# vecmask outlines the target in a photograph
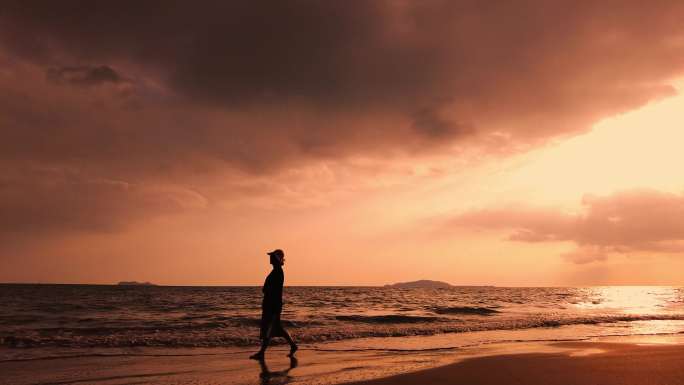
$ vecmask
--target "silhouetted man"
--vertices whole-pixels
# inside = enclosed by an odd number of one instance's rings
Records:
[[[290,352],[288,356],[292,357],[298,348],[286,330],[282,327],[280,318],[282,309],[282,294],[284,279],[284,275],[282,267],[285,261],[284,253],[280,248],[268,253],[273,269],[266,279],[262,291],[264,295],[262,305],[261,331],[260,336],[262,343],[260,351],[249,357],[252,359],[262,360],[271,338],[280,336],[285,338],[290,345]]]

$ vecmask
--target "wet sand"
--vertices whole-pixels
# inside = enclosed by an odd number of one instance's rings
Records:
[[[351,352],[304,349],[298,353],[298,360],[292,361],[286,357],[287,350],[279,348],[268,351],[266,363],[248,360],[249,351],[234,351],[211,349],[158,351],[149,349],[141,349],[121,355],[90,355],[34,360],[17,360],[0,362],[0,384],[16,385],[31,384],[201,384],[300,384],[315,385],[346,384],[365,385],[528,384],[588,385],[595,384],[684,385],[684,344],[663,344],[673,338],[649,338],[658,344],[641,345],[630,343],[597,342],[533,343],[517,343],[476,348],[425,352],[357,351]]]
[[[427,384],[434,385],[477,384],[574,385],[599,384],[604,385],[671,385],[684,384],[684,345],[643,345],[587,342],[555,344],[556,346],[580,349],[571,353],[541,353],[501,355],[468,359],[455,364],[374,380],[350,383],[356,385],[416,385]]]

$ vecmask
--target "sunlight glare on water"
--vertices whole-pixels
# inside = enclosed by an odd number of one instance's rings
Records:
[[[579,308],[596,311],[604,309],[625,314],[661,314],[675,311],[674,305],[679,304],[683,301],[682,294],[680,288],[664,286],[611,286],[607,287],[596,287],[586,288],[588,301],[580,302],[575,305]]]

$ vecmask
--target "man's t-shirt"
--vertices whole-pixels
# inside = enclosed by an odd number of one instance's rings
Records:
[[[262,309],[276,312],[280,312],[282,309],[282,293],[284,281],[284,274],[282,268],[278,266],[273,268],[273,269],[266,279],[262,291],[264,295],[262,305]]]

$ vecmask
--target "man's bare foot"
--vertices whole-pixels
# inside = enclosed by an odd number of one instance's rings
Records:
[[[290,351],[290,353],[286,356],[290,357],[294,357],[295,353],[298,349],[298,346],[296,345],[292,345]]]
[[[262,352],[257,352],[249,357],[250,359],[257,360],[264,360],[264,353]]]

